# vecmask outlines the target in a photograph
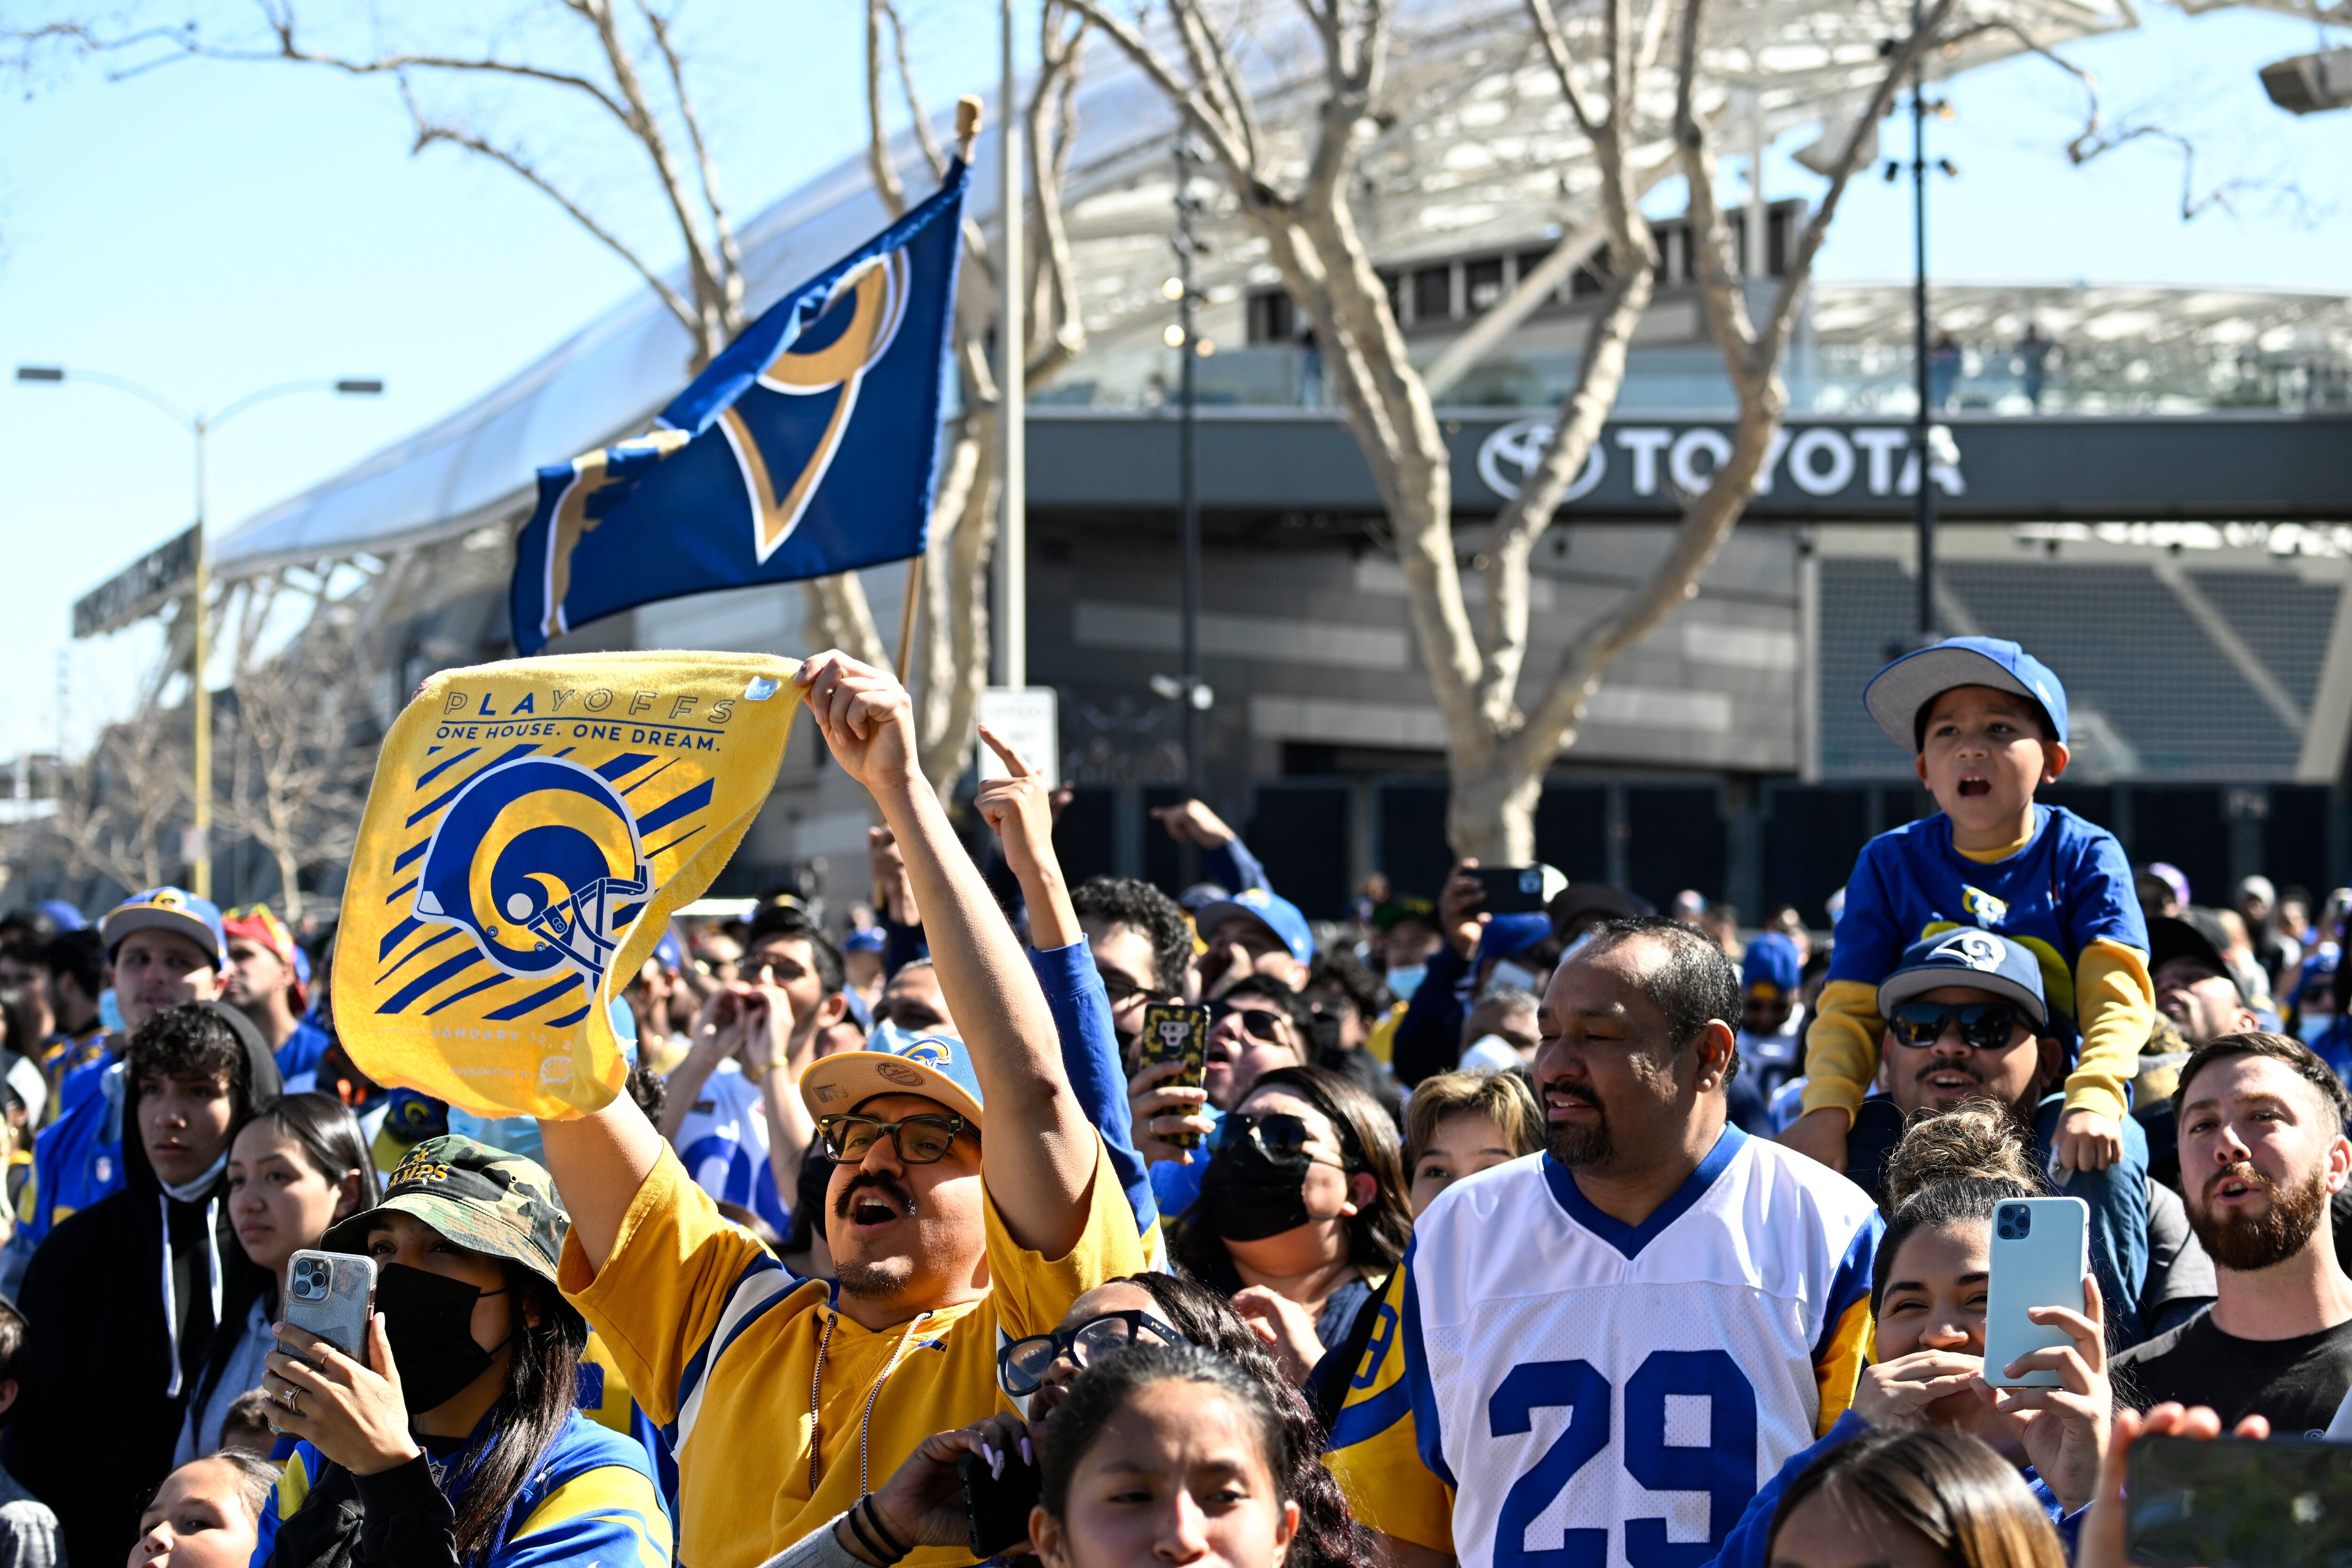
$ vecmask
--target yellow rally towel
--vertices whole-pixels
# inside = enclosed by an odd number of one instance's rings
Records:
[[[442,672],[427,681],[394,725],[383,746],[345,891],[333,978],[334,1026],[349,1056],[373,1079],[444,1100],[478,1115],[562,1119],[602,1108],[622,1089],[627,1068],[607,1010],[662,934],[669,912],[707,889],[768,796],[795,711],[794,660],[730,653],[618,652],[538,658]]]

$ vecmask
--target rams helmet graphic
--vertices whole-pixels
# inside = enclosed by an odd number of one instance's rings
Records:
[[[424,857],[413,908],[419,921],[457,928],[472,935],[486,959],[510,975],[529,978],[569,964],[594,989],[654,889],[634,816],[610,783],[589,768],[556,756],[527,756],[477,773],[447,805]]]
[[[2005,955],[2001,943],[1992,936],[1979,931],[1963,929],[1937,942],[1932,951],[1937,957],[1956,959],[1979,971],[1991,972],[2000,970]]]

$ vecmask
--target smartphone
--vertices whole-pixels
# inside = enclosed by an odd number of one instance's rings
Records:
[[[2298,1437],[2203,1441],[2154,1436],[2133,1444],[2126,1500],[2128,1561],[2154,1568],[2274,1568],[2284,1564],[2342,1563],[2352,1559],[2352,1446]]]
[[[372,1317],[376,1263],[371,1257],[303,1249],[292,1254],[283,1320],[315,1334],[348,1356],[364,1363],[368,1326]]]
[[[1208,1007],[1154,1003],[1146,1005],[1139,1047],[1139,1066],[1145,1068],[1175,1060],[1184,1063],[1183,1070],[1166,1081],[1171,1086],[1201,1089],[1204,1084],[1205,1047],[1210,1016]],[[1195,1131],[1171,1135],[1165,1141],[1174,1147],[1189,1150],[1198,1148],[1202,1136]]]
[[[974,1455],[966,1454],[958,1460],[967,1514],[970,1549],[974,1557],[984,1562],[1014,1546],[1028,1542],[1031,1512],[1041,1499],[1040,1473],[1035,1466],[1020,1458],[1017,1449],[1005,1454],[1002,1476],[992,1476],[990,1464]]]
[[[2012,1381],[2001,1370],[2020,1355],[2072,1342],[2063,1327],[2036,1324],[2026,1315],[2030,1308],[2055,1306],[2082,1312],[2086,1305],[2082,1283],[2088,1271],[2086,1203],[2075,1197],[2006,1200],[1996,1206],[1990,1256],[1983,1375],[1990,1385],[2011,1387],[2057,1387],[2062,1380],[2056,1371],[2034,1371]]]
[[[1538,864],[1522,867],[1473,868],[1470,874],[1480,882],[1486,897],[1481,908],[1489,914],[1499,915],[1545,912],[1549,900],[1568,885],[1564,875],[1549,866]]]

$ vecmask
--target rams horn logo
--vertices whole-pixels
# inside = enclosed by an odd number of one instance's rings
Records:
[[[899,1054],[903,1059],[944,1072],[949,1068],[951,1060],[950,1049],[941,1042],[936,1039],[926,1037],[919,1039]]]
[[[1997,939],[1986,933],[1971,931],[1955,934],[1937,945],[1935,950],[1936,955],[1955,957],[1974,969],[1984,972],[1999,971],[2003,960],[2002,946]]]
[[[445,810],[426,851],[413,908],[418,920],[470,932],[486,959],[512,975],[528,978],[570,964],[594,988],[654,887],[633,816],[607,780],[565,758],[533,756],[481,771],[469,781]]]
[[[814,320],[790,338],[760,374],[757,384],[772,392],[794,396],[837,393],[828,421],[799,473],[780,492],[763,449],[734,405],[720,415],[719,425],[735,452],[751,503],[754,552],[763,563],[793,531],[823,479],[850,423],[865,374],[887,353],[906,312],[911,281],[910,266],[903,249],[872,258],[844,274],[833,287]]]

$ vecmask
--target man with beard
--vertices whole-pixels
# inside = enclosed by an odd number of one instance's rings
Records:
[[[727,1223],[630,1098],[574,1120],[541,1122],[547,1163],[572,1220],[559,1273],[564,1293],[602,1334],[645,1412],[674,1436],[678,1468],[677,1557],[699,1568],[752,1568],[852,1510],[930,1435],[982,1419],[1000,1408],[995,1353],[1004,1341],[1051,1331],[1081,1293],[1144,1265],[1135,1215],[1063,1066],[1053,1016],[1026,960],[916,761],[908,695],[891,677],[832,651],[803,664],[795,679],[836,763],[873,795],[903,858],[945,999],[962,1038],[919,1035],[897,1049],[837,1052],[808,1065],[797,1086],[831,1166],[824,1226],[839,1283],[793,1280],[749,1232]],[[942,1568],[971,1560],[963,1551],[917,1549],[904,1568]],[[834,1005],[836,974],[798,1004],[780,986],[769,1007]]]
[[[2174,1100],[2179,1122],[2184,1194],[2195,1231],[2216,1265],[2220,1295],[2210,1310],[2116,1359],[2116,1384],[2145,1406],[2169,1400],[2213,1407],[2230,1426],[2251,1413],[2266,1416],[2277,1435],[2319,1434],[2352,1389],[2352,1279],[2340,1265],[2326,1218],[2331,1198],[2352,1176],[2352,1145],[2345,1131],[2352,1099],[2328,1067],[2303,1043],[2283,1035],[2252,1032],[2224,1036],[2201,1047],[2183,1068]]]
[[[1606,921],[1555,970],[1542,1001],[1534,1076],[1547,1118],[1548,1151],[1488,1169],[1445,1190],[1422,1215],[1331,1435],[1328,1459],[1359,1520],[1382,1533],[1389,1562],[1402,1568],[1454,1561],[1477,1566],[1539,1558],[1613,1565],[1711,1556],[1721,1546],[1762,1479],[1827,1430],[1849,1403],[1870,1337],[1869,1282],[1882,1221],[1867,1195],[1837,1172],[1727,1124],[1726,1085],[1739,1067],[1734,1037],[1741,1006],[1738,968],[1709,939],[1655,917]]]

